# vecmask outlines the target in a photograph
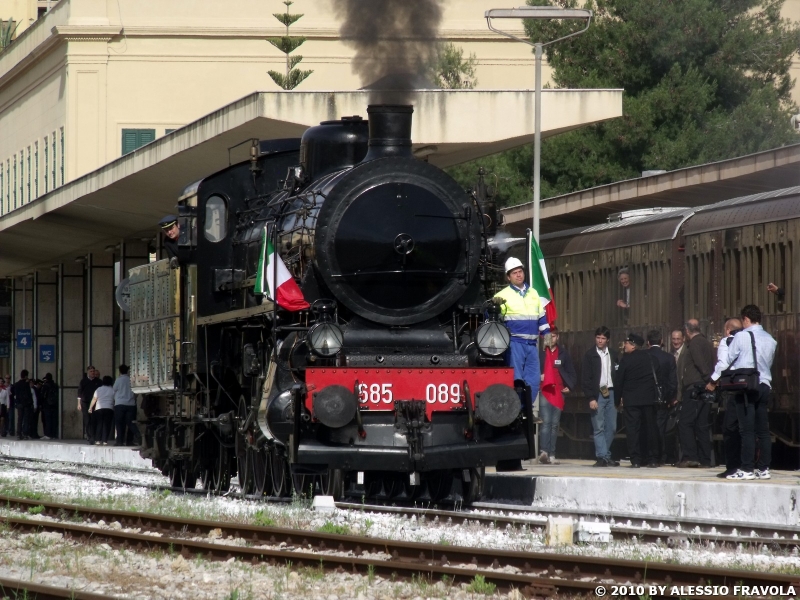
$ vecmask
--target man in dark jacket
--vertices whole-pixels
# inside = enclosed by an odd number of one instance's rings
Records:
[[[540,361],[542,376],[540,388],[542,398],[539,407],[539,417],[543,420],[540,429],[540,454],[538,460],[540,464],[559,464],[554,455],[561,415],[564,409],[564,394],[574,389],[577,379],[572,359],[562,344],[558,343],[559,336],[557,327],[552,326],[550,330],[550,336],[545,338],[545,346],[540,353]]]
[[[709,417],[710,405],[704,393],[704,387],[710,381],[710,377],[714,369],[716,356],[713,346],[701,332],[697,319],[689,319],[684,326],[687,340],[682,361],[683,370],[681,376],[683,386],[682,393],[679,426],[679,436],[682,455],[682,460],[677,466],[682,468],[711,467],[711,443],[709,427]]]
[[[677,376],[676,362],[672,355],[662,349],[662,336],[659,330],[651,330],[648,334],[647,344],[649,353],[656,366],[655,370],[657,379],[657,384],[661,393],[661,401],[656,403],[656,416],[657,444],[656,459],[658,463],[662,465],[667,463],[666,428],[671,406],[675,405],[677,392]]]
[[[589,401],[593,431],[596,458],[595,467],[619,466],[618,462],[612,459],[610,448],[616,432],[617,413],[614,396],[614,379],[617,366],[617,353],[607,346],[611,335],[608,327],[602,326],[595,331],[595,346],[589,349],[584,356],[582,363],[581,384],[582,391]]]
[[[17,437],[19,440],[30,439],[28,433],[31,427],[34,407],[33,394],[31,390],[31,384],[28,378],[29,374],[27,370],[22,370],[20,374],[20,378],[12,387],[13,394],[17,411]]]
[[[620,403],[624,410],[628,447],[632,468],[639,468],[642,464],[642,457],[645,457],[647,467],[655,468],[659,466],[655,456],[656,435],[655,413],[656,387],[655,364],[650,354],[642,350],[644,339],[637,334],[629,334],[624,343],[624,353],[620,361],[617,377],[617,385]],[[644,451],[642,451],[642,441],[644,441]]]
[[[102,386],[102,381],[99,377],[99,372],[92,366],[88,366],[84,377],[79,384],[78,389],[78,402],[77,409],[82,412],[83,422],[83,437],[91,443],[94,443],[94,433],[95,429],[94,424],[93,414],[88,411],[95,391]]]
[[[54,381],[51,373],[47,373],[44,377],[41,392],[40,402],[44,422],[42,439],[56,439],[58,436],[58,386]]]

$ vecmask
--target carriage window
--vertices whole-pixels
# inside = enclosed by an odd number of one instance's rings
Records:
[[[225,238],[226,234],[226,223],[227,213],[225,200],[219,196],[211,196],[206,203],[205,220],[204,235],[207,240],[213,243],[219,242]]]

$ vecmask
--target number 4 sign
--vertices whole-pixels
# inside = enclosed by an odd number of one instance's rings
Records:
[[[31,329],[18,329],[16,332],[16,344],[18,349],[30,349],[32,346],[32,333]]]

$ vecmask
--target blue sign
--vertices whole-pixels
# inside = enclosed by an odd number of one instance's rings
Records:
[[[44,363],[51,363],[55,362],[55,345],[41,345],[39,348],[39,362]]]
[[[9,358],[10,356],[10,344],[8,343],[0,343],[0,358]]]
[[[16,332],[16,344],[18,349],[32,349],[32,329],[18,329]]]

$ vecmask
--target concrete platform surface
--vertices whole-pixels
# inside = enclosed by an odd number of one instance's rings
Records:
[[[30,440],[22,441],[9,437],[0,439],[0,456],[5,456],[17,458],[26,458],[84,464],[107,465],[134,468],[152,468],[151,460],[141,458],[137,448],[131,447],[98,446],[89,444],[81,440]]]
[[[518,502],[536,507],[674,517],[734,521],[743,523],[800,526],[800,471],[771,471],[771,480],[731,481],[715,477],[725,468],[701,469],[680,469],[673,467],[631,469],[626,461],[619,467],[593,468],[593,461],[565,460],[558,465],[542,465],[529,461],[523,464],[524,471],[494,474],[494,469],[487,469],[487,487],[493,488],[497,499],[518,492]]]

